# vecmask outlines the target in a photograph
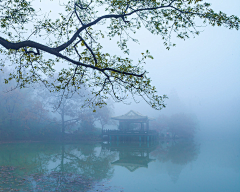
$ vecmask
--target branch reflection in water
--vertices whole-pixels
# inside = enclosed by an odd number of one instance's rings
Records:
[[[115,158],[116,153],[111,153],[103,150],[99,144],[88,144],[84,145],[72,144],[48,144],[37,143],[33,144],[8,144],[0,145],[0,191],[7,191],[11,189],[15,190],[26,191],[88,191],[100,184],[104,187],[104,181],[110,179],[114,172],[110,162]]]
[[[174,182],[176,182],[182,169],[187,164],[197,159],[199,152],[199,146],[192,140],[179,140],[175,141],[166,141],[150,143],[132,143],[130,144],[122,143],[74,144],[27,143],[13,144],[0,144],[0,191],[6,191],[10,190],[21,191],[89,191],[104,190],[119,191],[124,190],[110,182],[115,175],[114,171],[117,166],[124,169],[128,169],[129,174],[138,170],[144,168],[146,175],[151,174],[148,169],[149,165],[158,162],[164,163],[171,162],[170,166],[167,165],[168,174]]]

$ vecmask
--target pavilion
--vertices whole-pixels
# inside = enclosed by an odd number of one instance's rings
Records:
[[[129,112],[124,115],[119,116],[115,117],[112,117],[112,119],[120,121],[119,122],[119,130],[129,130],[134,129],[131,126],[131,124],[138,124],[138,122],[141,126],[140,130],[143,131],[148,131],[149,129],[149,118],[146,116],[144,116],[141,114],[132,110],[129,111]]]
[[[154,130],[149,130],[149,120],[151,120],[149,117],[141,115],[141,114],[132,110],[129,111],[129,112],[123,115],[115,117],[112,117],[112,119],[120,121],[119,122],[118,130],[103,130],[102,133],[102,137],[104,138],[108,137],[108,141],[134,141],[139,140],[140,142],[143,141],[152,141],[158,138],[158,133]]]

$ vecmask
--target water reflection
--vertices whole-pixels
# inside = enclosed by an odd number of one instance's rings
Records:
[[[112,162],[111,164],[121,166],[126,168],[131,172],[132,172],[141,167],[148,168],[148,164],[153,161],[155,161],[155,159],[151,159],[149,156],[150,152],[154,151],[155,148],[156,150],[157,143],[146,143],[139,145],[139,143],[120,143],[116,142],[118,143],[107,143],[103,144],[103,148],[108,150],[111,151],[116,151],[120,154],[118,160]]]
[[[154,165],[164,164],[170,177],[173,182],[177,182],[182,169],[191,162],[197,159],[199,152],[199,145],[192,140],[179,140],[175,141],[163,141],[159,143],[119,143],[85,144],[57,144],[41,143],[19,144],[4,144],[0,145],[0,191],[8,191],[12,190],[25,191],[88,191],[100,189],[113,191],[113,186],[103,184],[115,176],[114,171],[116,167],[127,169],[130,174],[139,170],[143,170],[147,178],[151,173],[149,166]]]
[[[186,139],[182,140],[164,140],[157,143],[156,142],[150,143],[125,143],[117,142],[107,143],[103,144],[103,148],[104,148],[110,151],[117,151],[119,155],[117,160],[114,161],[110,164],[124,167],[131,172],[141,168],[148,168],[149,164],[154,161],[164,164],[168,174],[173,182],[176,183],[183,168],[188,164],[196,160],[200,151],[200,145],[196,143],[193,139]]]
[[[155,157],[161,162],[165,162],[170,161],[174,164],[179,164],[184,165],[189,163],[197,159],[198,155],[200,151],[200,145],[196,143],[193,139],[184,139],[180,140],[176,140],[162,141],[158,146],[154,152],[151,154]]]
[[[192,162],[196,160],[200,152],[200,145],[196,143],[193,139],[183,139],[181,140],[176,140],[162,141],[151,155],[156,158],[161,162],[166,164],[166,167],[168,174],[173,182],[176,183],[182,170],[187,164]]]
[[[0,191],[7,191],[11,189],[23,191],[80,191],[87,191],[95,187],[96,184],[105,179],[110,179],[113,175],[114,171],[110,162],[114,159],[116,154],[103,150],[100,145],[96,144],[81,145],[45,144],[12,144],[10,145],[0,145],[0,163],[1,167],[0,180]]]

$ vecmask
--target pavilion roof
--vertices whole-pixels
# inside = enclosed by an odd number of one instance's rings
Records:
[[[112,117],[112,119],[117,120],[133,120],[144,119],[148,119],[148,118],[147,116],[143,116],[143,115],[135,111],[131,110],[129,112],[124,115],[119,116],[115,117]]]

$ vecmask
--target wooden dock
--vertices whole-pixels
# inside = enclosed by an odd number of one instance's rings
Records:
[[[142,131],[138,130],[124,130],[126,131],[120,130],[103,130],[102,133],[102,137],[103,139],[111,142],[112,141],[133,141],[146,142],[150,142],[158,139],[159,137],[159,135],[157,131],[153,130]]]

